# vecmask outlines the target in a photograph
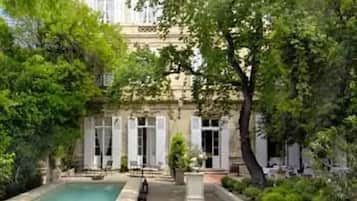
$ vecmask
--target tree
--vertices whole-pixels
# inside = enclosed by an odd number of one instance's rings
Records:
[[[12,153],[8,153],[7,150],[11,141],[11,139],[3,128],[4,127],[0,126],[0,197],[4,197],[5,191],[4,186],[1,184],[8,182],[11,176],[12,171],[13,159],[14,155]],[[0,115],[0,121],[1,121],[8,117],[8,114],[12,112],[12,107],[14,103],[8,97],[8,92],[6,91],[0,91],[0,111],[2,115],[1,117]]]
[[[88,106],[93,97],[102,95],[96,83],[97,78],[105,71],[110,71],[118,65],[126,50],[126,46],[122,38],[118,27],[102,23],[100,14],[92,11],[82,3],[72,0],[49,1],[45,0],[25,1],[13,1],[1,0],[0,5],[7,17],[6,21],[0,15],[0,67],[1,71],[0,80],[0,92],[5,91],[8,99],[14,103],[9,114],[4,118],[0,117],[0,127],[11,140],[6,149],[5,154],[15,153],[12,178],[8,197],[34,187],[38,174],[37,166],[39,161],[49,156],[61,155],[61,151],[71,147],[80,136],[80,129],[81,118],[89,112]],[[8,23],[8,18],[14,23]]]
[[[357,53],[356,49],[357,5],[356,1],[342,0],[333,0],[323,1],[315,0],[308,3],[303,1],[293,4],[295,9],[289,9],[290,15],[286,15],[277,22],[282,24],[280,31],[272,35],[275,42],[274,51],[270,51],[270,66],[277,66],[272,74],[264,73],[263,81],[260,88],[260,107],[264,114],[269,136],[292,142],[298,142],[312,152],[317,170],[333,187],[327,200],[354,200],[356,196],[356,143],[355,139],[356,129],[356,116],[357,112],[356,101],[356,75],[357,65],[356,61]],[[335,165],[341,165],[345,155],[347,160],[347,167],[351,170],[342,174],[329,171]],[[261,71],[272,71],[268,66]],[[294,18],[300,20],[291,20],[289,16]],[[327,163],[326,159],[330,160],[331,164]]]
[[[257,72],[261,65],[262,59],[266,48],[266,36],[269,26],[265,26],[264,21],[267,14],[267,9],[272,6],[270,2],[257,0],[249,1],[229,0],[217,1],[211,0],[181,1],[168,0],[164,1],[158,1],[154,0],[149,2],[154,5],[160,5],[163,10],[163,15],[160,19],[159,25],[160,29],[164,35],[168,33],[171,27],[180,26],[184,32],[182,39],[186,45],[180,48],[172,46],[162,49],[161,54],[162,64],[167,67],[162,75],[185,72],[195,76],[193,96],[202,103],[206,103],[205,98],[214,98],[213,105],[228,106],[227,102],[234,94],[237,100],[242,99],[241,107],[239,111],[240,114],[239,125],[241,145],[241,149],[244,161],[251,175],[253,184],[262,186],[266,185],[266,180],[262,170],[256,159],[251,147],[249,129],[250,120],[253,106],[253,98],[256,91]],[[199,49],[203,62],[195,67],[192,66],[192,58],[194,55],[195,49]],[[144,1],[139,1],[138,8],[143,5]],[[209,97],[203,94],[211,94]]]
[[[251,1],[229,0],[218,1],[202,0],[191,1],[157,0],[149,0],[150,4],[161,7],[163,15],[160,17],[159,28],[164,37],[169,33],[170,28],[178,26],[182,29],[184,46],[180,47],[170,46],[162,49],[160,57],[166,67],[162,75],[185,72],[194,76],[193,95],[201,112],[204,104],[210,104],[208,110],[215,108],[225,112],[229,111],[229,102],[234,95],[238,101],[242,98],[239,122],[241,149],[244,161],[251,175],[253,184],[264,186],[266,182],[262,169],[257,162],[251,147],[249,129],[250,117],[253,109],[264,112],[270,133],[277,135],[283,140],[302,142],[311,137],[310,133],[329,124],[333,119],[324,118],[335,108],[335,104],[328,104],[338,96],[337,92],[330,95],[327,91],[336,89],[335,82],[321,82],[319,74],[323,73],[322,79],[326,81],[334,77],[334,73],[340,73],[339,69],[333,69],[331,63],[331,57],[339,51],[337,42],[327,34],[321,26],[324,22],[322,12],[318,11],[319,4],[328,5],[339,4],[346,10],[346,16],[339,16],[343,21],[347,18],[355,19],[353,15],[354,1],[331,1],[327,4],[323,1],[263,1],[257,0]],[[197,48],[202,56],[202,62],[195,66],[191,63]],[[140,9],[147,0],[141,0],[135,9]],[[321,103],[328,108],[321,110],[315,108]],[[354,20],[344,23],[351,28]],[[254,99],[262,107],[256,109]],[[265,102],[268,106],[264,107]]]

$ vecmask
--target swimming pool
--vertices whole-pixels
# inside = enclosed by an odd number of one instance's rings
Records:
[[[53,190],[46,193],[34,201],[115,201],[119,194],[124,184],[100,183],[70,183],[61,186]]]

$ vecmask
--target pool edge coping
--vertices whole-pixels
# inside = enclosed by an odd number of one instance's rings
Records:
[[[50,191],[55,189],[56,188],[65,184],[67,182],[59,181],[58,182],[47,184],[41,186],[26,192],[20,194],[16,196],[5,200],[6,201],[33,201],[37,199],[41,196]]]
[[[139,194],[141,186],[142,180],[142,178],[134,177],[129,177],[126,183],[120,193],[116,200],[117,201],[137,201]]]
[[[140,189],[141,185],[141,179],[139,178],[129,178],[125,181],[90,181],[82,180],[84,181],[78,180],[79,181],[71,180],[60,180],[53,183],[45,184],[43,185],[26,192],[20,194],[11,198],[4,200],[5,201],[34,201],[46,193],[51,191],[61,186],[66,184],[77,183],[108,183],[112,184],[119,183],[124,183],[120,192],[116,198],[115,201],[136,201],[139,194]]]

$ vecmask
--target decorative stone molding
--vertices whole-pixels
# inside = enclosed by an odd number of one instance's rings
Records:
[[[138,26],[138,32],[156,32],[157,30],[157,26],[153,25],[154,26],[148,26],[150,25],[146,26]]]

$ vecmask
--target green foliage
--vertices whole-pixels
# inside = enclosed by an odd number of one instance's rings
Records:
[[[356,172],[357,168],[357,150],[355,134],[357,129],[357,119],[355,115],[350,115],[337,127],[331,127],[321,131],[318,134],[310,144],[310,147],[313,153],[316,168],[320,170],[325,179],[329,181],[329,185],[332,186],[331,193],[329,197],[330,200],[352,200],[356,197],[357,187],[357,176]],[[339,162],[347,159],[347,165],[350,171],[344,172],[335,172],[335,173],[328,171],[329,167],[325,162],[324,158],[329,158],[333,161]],[[345,157],[347,158],[340,158]]]
[[[206,0],[184,1],[179,3],[175,0],[139,0],[138,9],[147,1],[154,5],[160,5],[163,9],[163,15],[160,19],[159,28],[165,38],[169,32],[171,27],[180,27],[186,31],[181,40],[186,44],[182,47],[167,47],[161,51],[163,63],[167,66],[169,72],[178,73],[183,72],[194,75],[192,95],[201,114],[227,114],[233,104],[228,104],[235,96],[236,100],[243,99],[242,103],[250,103],[242,106],[245,115],[241,115],[240,134],[245,138],[250,136],[248,131],[244,129],[248,127],[251,110],[251,103],[255,94],[257,104],[253,108],[264,114],[267,133],[272,138],[290,143],[298,142],[304,145],[308,144],[319,131],[340,124],[343,119],[356,112],[356,46],[350,44],[356,44],[356,2],[349,0],[311,0],[270,1],[254,0],[250,1],[238,0]],[[250,163],[245,163],[252,176],[253,183],[265,183],[263,178],[257,179],[262,171],[253,172],[260,167],[250,168]],[[202,55],[202,62],[195,66],[191,64],[196,47]],[[243,152],[244,158],[255,157]]]
[[[286,196],[286,200],[293,201],[303,201],[303,198],[297,194],[289,194],[287,195]]]
[[[129,170],[128,167],[128,157],[126,156],[122,156],[121,159],[121,163],[120,172],[127,172]]]
[[[241,181],[242,184],[247,187],[252,184],[252,183],[250,178],[244,177]]]
[[[146,47],[138,47],[137,50],[132,52],[124,57],[117,69],[114,71],[115,75],[114,83],[108,90],[108,94],[113,102],[121,106],[125,104],[128,105],[135,103],[141,103],[149,101],[170,100],[171,97],[170,82],[164,75],[166,68],[165,66],[161,64],[160,57],[156,54]]]
[[[120,62],[120,58],[125,54],[126,46],[122,38],[118,27],[101,23],[99,14],[93,12],[82,3],[72,0],[49,1],[45,0],[25,1],[26,0],[14,1],[0,0],[0,8],[14,23],[9,27],[2,15],[0,18],[0,82],[0,189],[4,189],[3,184],[7,185],[7,197],[27,190],[40,184],[40,176],[38,172],[38,162],[49,155],[63,158],[66,166],[71,167],[74,163],[72,156],[76,140],[81,136],[79,128],[81,117],[88,113],[87,105],[94,96],[100,95],[100,91],[96,85],[95,80],[100,73],[114,69]],[[0,199],[5,198],[1,194]]]
[[[242,193],[244,195],[248,197],[251,201],[255,201],[259,200],[260,194],[262,193],[262,189],[255,187],[247,187],[247,189],[246,187]]]
[[[274,200],[305,201],[321,200],[330,201],[341,201],[345,199],[339,198],[340,199],[335,198],[339,195],[333,195],[333,192],[336,192],[333,185],[327,181],[323,178],[309,178],[293,177],[286,179],[281,179],[277,181],[271,181],[271,187],[261,188],[254,187],[250,182],[248,178],[240,181],[227,176],[226,176],[221,179],[221,185],[228,190],[235,193],[242,194],[248,199],[257,201],[270,200]]]
[[[237,181],[234,181],[233,184],[233,190],[238,193],[240,193],[244,192],[247,187],[246,185],[241,182]]]
[[[262,201],[286,201],[285,197],[281,194],[276,192],[272,192],[268,193],[264,195],[263,194]]]
[[[221,185],[228,190],[232,192],[245,195],[249,200],[258,200],[260,196],[263,191],[263,189],[257,188],[253,186],[252,185],[250,180],[251,179],[245,178],[240,181],[232,178],[228,176],[226,176],[221,179]]]
[[[331,197],[330,193],[332,189],[331,188],[332,186],[326,182],[323,178],[318,178],[310,179],[304,178],[294,177],[287,179],[283,179],[276,182],[275,183],[274,187],[270,187],[265,189],[261,195],[262,200],[272,199],[282,197],[287,200],[298,201],[311,201],[315,199],[324,199],[328,197]]]
[[[169,166],[171,169],[180,168],[187,168],[187,164],[185,160],[186,157],[185,157],[187,150],[186,140],[185,139],[183,135],[179,133],[175,134],[171,137],[170,142],[168,158]]]
[[[300,195],[294,192],[293,191],[283,187],[277,187],[279,188],[271,189],[273,190],[262,195],[262,201],[275,200],[273,199],[280,200],[299,201],[304,201],[303,197]],[[310,200],[312,199],[307,199]]]
[[[233,179],[227,176],[226,176],[222,178],[221,181],[222,186],[230,191],[233,191],[234,189],[234,188],[236,181]]]

